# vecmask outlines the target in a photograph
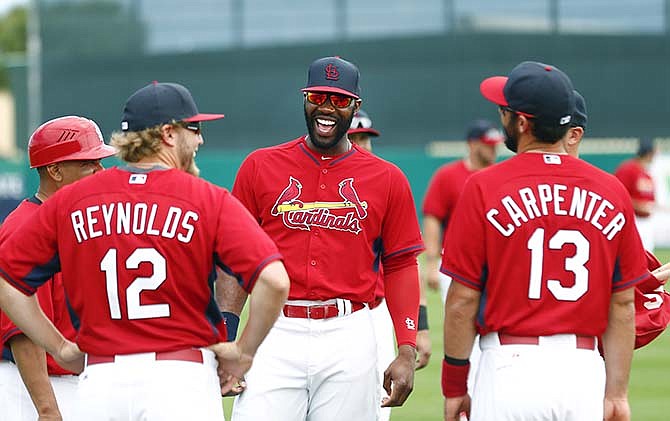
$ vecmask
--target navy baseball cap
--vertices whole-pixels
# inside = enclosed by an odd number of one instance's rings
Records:
[[[301,90],[304,92],[326,92],[337,93],[353,97],[359,100],[360,96],[359,80],[360,74],[358,68],[353,64],[337,56],[335,57],[327,57],[316,60],[309,65],[307,86]]]
[[[224,118],[224,114],[205,114],[199,112],[191,94],[188,89],[178,83],[162,83],[154,82],[133,93],[125,103],[121,125],[122,131],[139,131],[173,121],[199,122]]]
[[[484,143],[493,145],[498,144],[504,141],[504,137],[501,131],[490,121],[482,119],[479,119],[472,122],[468,127],[466,134],[466,138],[468,141],[473,140],[478,140]]]
[[[483,96],[490,101],[501,106],[508,107],[520,114],[538,121],[549,126],[565,126],[571,122],[575,107],[574,89],[572,83],[566,74],[554,66],[537,62],[527,61],[519,64],[511,71],[508,77],[496,76],[485,79],[480,85],[480,90]]]
[[[361,109],[353,115],[352,122],[350,128],[347,132],[347,134],[365,133],[371,136],[375,137],[380,136],[380,132],[372,127],[372,121],[366,112]]]
[[[571,126],[575,127],[579,126],[586,130],[587,119],[588,120],[585,100],[581,94],[576,90],[574,90],[573,93],[575,97],[575,110],[572,117]]]

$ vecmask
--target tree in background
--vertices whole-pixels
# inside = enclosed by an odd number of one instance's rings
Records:
[[[27,23],[27,9],[23,5],[12,9],[3,16],[0,16],[0,89],[7,89],[9,82],[6,68],[3,62],[3,55],[11,53],[25,53],[26,49],[26,45],[27,33],[26,29]]]

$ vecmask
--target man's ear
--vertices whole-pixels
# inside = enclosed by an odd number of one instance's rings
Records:
[[[169,146],[175,146],[177,133],[176,132],[176,126],[171,124],[165,124],[160,127],[161,136],[163,143]]]
[[[61,182],[63,179],[63,175],[60,167],[57,162],[46,166],[45,170],[49,177],[56,182]]]

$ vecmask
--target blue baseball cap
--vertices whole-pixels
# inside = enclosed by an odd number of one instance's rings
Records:
[[[380,136],[380,132],[373,128],[372,120],[366,112],[360,109],[353,115],[352,122],[350,128],[347,132],[347,134],[365,133],[371,136],[376,137]]]
[[[588,120],[585,100],[581,94],[576,90],[574,90],[573,93],[575,97],[575,110],[572,117],[571,126],[575,127],[579,126],[586,130],[587,119]]]
[[[316,60],[309,65],[307,86],[301,90],[304,92],[324,92],[337,93],[360,99],[360,93],[359,80],[360,74],[358,69],[354,64],[339,57],[334,57],[327,57]]]
[[[520,114],[538,121],[549,126],[564,126],[570,124],[575,108],[574,88],[568,76],[559,69],[554,66],[538,62],[527,61],[519,64],[511,71],[508,77],[496,76],[485,79],[480,85],[480,91],[486,99],[500,106],[508,107]]]
[[[178,83],[162,83],[154,82],[133,93],[125,103],[121,125],[122,131],[139,131],[173,121],[198,122],[224,118],[224,114],[208,114],[200,113],[188,89]]]
[[[504,137],[501,131],[490,121],[483,119],[478,119],[471,122],[466,131],[466,139],[469,141],[480,141],[486,144],[495,145],[504,142]]]

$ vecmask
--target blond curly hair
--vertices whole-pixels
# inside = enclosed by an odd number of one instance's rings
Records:
[[[134,132],[113,132],[111,138],[110,142],[118,151],[117,155],[124,161],[133,163],[138,162],[144,158],[153,156],[159,152],[162,146],[162,141],[161,126],[157,126]]]

